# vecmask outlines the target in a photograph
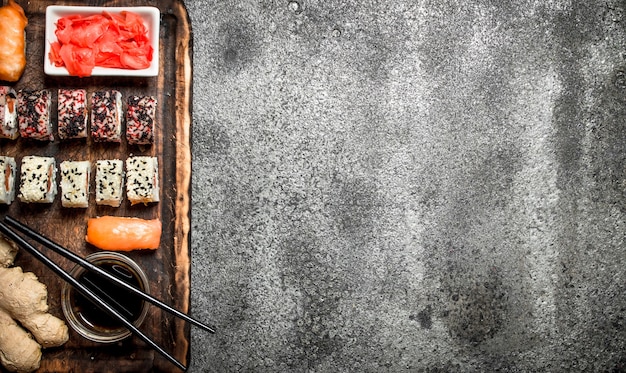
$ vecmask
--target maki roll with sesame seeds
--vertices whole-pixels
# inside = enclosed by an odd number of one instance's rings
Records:
[[[53,141],[53,133],[50,118],[51,96],[51,90],[43,89],[41,90],[20,90],[18,94],[18,118],[19,130],[21,137],[42,141]]]
[[[132,205],[143,203],[159,202],[159,186],[158,161],[156,157],[142,156],[136,156],[130,157],[126,160],[126,178],[127,176],[126,187],[127,197]]]
[[[157,101],[155,97],[151,96],[130,96],[127,100],[126,131],[126,137],[129,144],[134,144],[147,145],[154,143],[154,127]]]
[[[115,159],[113,160],[96,160],[96,175],[95,180],[96,204],[101,205],[106,205],[114,207],[120,207],[123,197],[123,183],[124,179],[123,164],[122,160]]]
[[[22,160],[20,175],[20,187],[18,197],[22,203],[52,203],[57,193],[56,176],[56,163],[54,157],[24,156]]]
[[[60,139],[66,139],[83,138],[87,137],[87,128],[88,112],[86,102],[86,91],[83,89],[58,89],[58,134]]]
[[[88,161],[63,161],[60,165],[61,180],[60,184],[61,188],[61,202],[63,207],[84,208],[88,207],[89,193],[89,185],[91,170],[91,163]]]
[[[16,165],[15,159],[12,157],[4,156],[0,156],[0,180],[3,182],[0,182],[0,203],[10,205],[15,197],[15,187]]]
[[[0,138],[16,139],[19,135],[18,129],[17,112],[17,96],[15,91],[11,87],[5,86],[0,86]]]
[[[99,91],[92,93],[91,124],[91,133],[92,137],[95,142],[121,142],[122,101],[120,92],[115,90]]]

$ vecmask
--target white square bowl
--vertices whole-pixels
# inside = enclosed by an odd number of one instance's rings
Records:
[[[114,14],[118,14],[124,11],[130,11],[139,15],[143,20],[147,28],[150,41],[154,51],[151,63],[148,68],[135,70],[131,69],[107,68],[96,66],[93,70],[91,76],[117,76],[140,77],[150,77],[157,76],[159,71],[159,45],[160,11],[155,7],[146,6],[136,7],[106,7],[84,6],[47,6],[46,13],[44,67],[45,74],[53,76],[70,76],[65,67],[57,67],[51,63],[49,56],[51,44],[58,40],[55,34],[57,21],[61,18],[72,15],[88,16],[89,15],[100,14],[104,11]]]

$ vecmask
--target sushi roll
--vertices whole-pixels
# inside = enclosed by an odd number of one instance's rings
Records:
[[[53,133],[50,120],[51,92],[46,89],[42,90],[20,90],[18,94],[18,109],[17,107],[19,129],[20,135],[25,138],[43,141],[53,141]]]
[[[124,178],[123,165],[123,161],[115,159],[113,160],[100,160],[96,161],[96,175],[95,179],[96,204],[101,205],[106,205],[114,207],[120,207],[123,197],[123,182]]]
[[[143,203],[159,202],[159,190],[158,161],[156,157],[142,156],[136,156],[130,157],[126,160],[126,175],[127,179],[126,186],[127,197],[132,205]]]
[[[89,193],[89,185],[91,170],[91,165],[89,161],[65,161],[60,164],[61,183],[60,181],[61,191],[61,202],[63,207],[85,208],[88,207]]]
[[[60,139],[64,139],[83,138],[87,137],[87,127],[88,113],[86,103],[86,91],[83,89],[58,89],[58,134]]]
[[[56,176],[56,163],[54,157],[24,156],[22,160],[20,176],[20,188],[18,196],[20,200],[25,203],[52,203],[57,193]]]
[[[5,86],[0,86],[0,138],[16,139],[19,135],[18,129],[17,112],[17,96],[15,91],[11,87]]]
[[[121,142],[122,101],[120,92],[115,90],[97,91],[92,94],[91,132],[92,137],[95,142]]]
[[[15,187],[16,165],[15,159],[12,157],[4,156],[0,156],[0,179],[3,182],[0,182],[0,203],[10,205],[15,197]]]
[[[127,100],[126,131],[126,137],[129,144],[140,144],[144,145],[153,143],[154,139],[154,127],[157,99],[152,96],[130,96]]]

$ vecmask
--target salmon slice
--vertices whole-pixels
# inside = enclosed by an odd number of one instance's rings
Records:
[[[91,244],[103,250],[116,251],[127,251],[141,249],[155,249],[159,248],[162,229],[162,225],[159,219],[148,220],[130,217],[101,216],[103,217],[91,218],[88,220],[86,241]]]

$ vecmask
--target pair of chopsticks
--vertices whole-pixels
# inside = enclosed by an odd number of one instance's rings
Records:
[[[105,296],[109,302],[104,300],[72,276],[53,261],[38,250],[13,230],[14,229],[22,234],[83,267],[87,270],[118,285],[158,307],[182,319],[211,333],[215,333],[214,329],[177,310],[148,294],[130,285],[40,234],[10,216],[6,216],[0,224],[0,232],[17,244],[47,266],[54,272],[73,287],[79,293],[119,321],[134,334],[183,371],[188,370],[185,366],[159,346],[142,332],[111,305],[113,298],[109,295]]]

